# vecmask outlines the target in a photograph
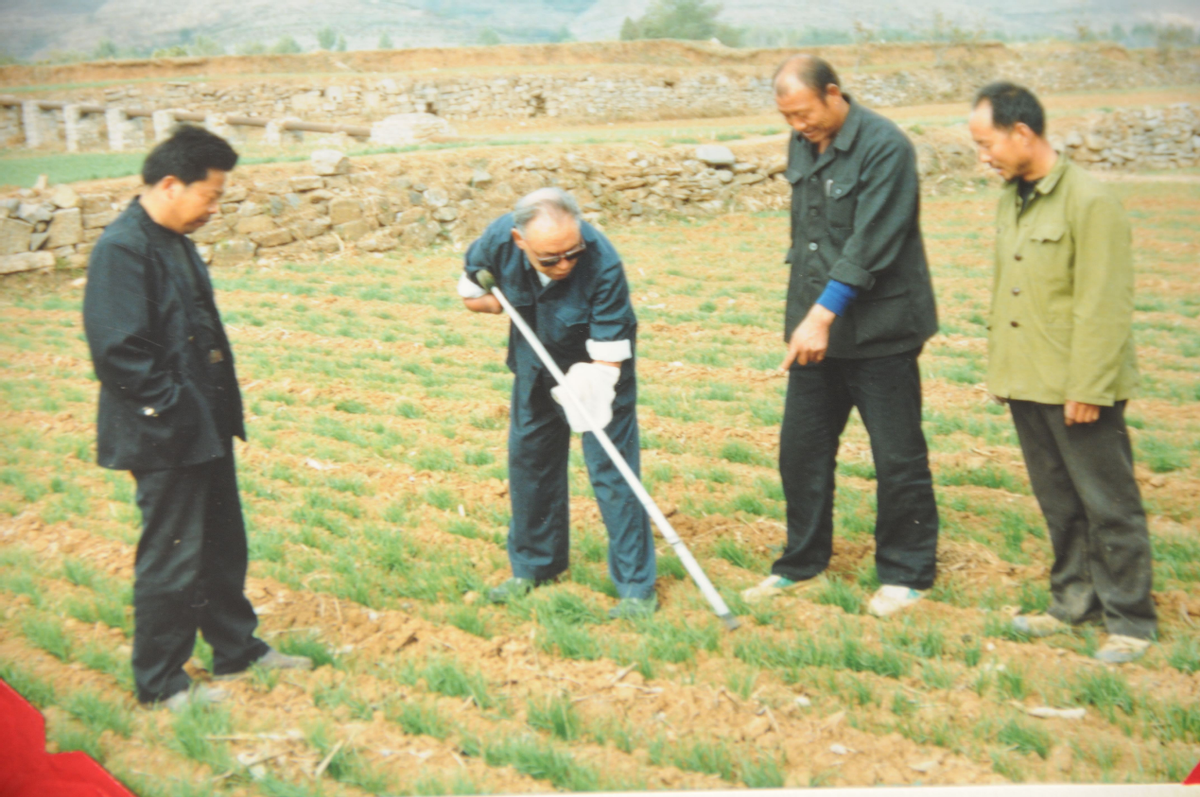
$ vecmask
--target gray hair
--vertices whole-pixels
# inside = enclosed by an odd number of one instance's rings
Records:
[[[582,222],[582,215],[577,202],[569,193],[559,187],[544,187],[536,190],[519,199],[513,210],[513,223],[515,228],[524,235],[527,224],[546,213],[573,218],[577,224]]]

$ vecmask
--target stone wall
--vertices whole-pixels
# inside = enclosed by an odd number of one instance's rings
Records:
[[[219,84],[178,81],[111,88],[101,92],[87,89],[38,97],[130,109],[181,109],[195,112],[364,124],[398,113],[430,112],[450,120],[553,118],[590,121],[689,118],[766,113],[774,110],[770,84],[771,69],[757,66],[683,69],[617,67],[570,73],[531,72],[497,77],[443,76],[427,73],[384,77],[360,75],[314,82],[248,79]],[[945,64],[890,71],[860,71],[852,67],[842,69],[845,87],[870,106],[883,107],[939,102],[966,102],[980,86],[999,78],[1014,80],[1042,93],[1200,83],[1200,60],[1190,55],[1171,65],[1138,60],[1118,52],[1081,49],[1041,52],[1027,61],[1016,47],[1004,59],[969,57]],[[45,128],[62,127],[61,112],[47,112]]]
[[[1165,170],[1200,165],[1200,108],[1182,102],[1164,109],[1126,109],[1096,117],[1081,127],[1069,132],[1062,140],[1065,149],[1073,159],[1094,169],[1151,170]]]
[[[215,267],[260,257],[303,259],[354,249],[368,252],[426,248],[438,241],[466,244],[520,195],[541,186],[556,185],[574,193],[588,218],[599,223],[635,223],[637,219],[668,213],[690,216],[787,208],[791,188],[785,178],[784,140],[780,139],[742,145],[654,148],[595,146],[550,152],[528,148],[417,153],[350,160],[338,151],[319,150],[306,165],[272,164],[237,171],[217,216],[192,236]],[[126,180],[121,190],[99,191],[60,186],[26,189],[0,201],[0,273],[53,266],[56,261],[82,267],[96,239],[136,191],[134,180]],[[1064,135],[1063,144],[1070,156],[1092,168],[1169,168],[1200,164],[1200,109],[1183,103],[1164,110],[1119,111],[1094,118]],[[924,191],[935,192],[949,179],[951,186],[982,176],[968,134],[961,126],[913,135]]]

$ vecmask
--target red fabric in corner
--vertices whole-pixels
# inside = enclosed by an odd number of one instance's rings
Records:
[[[1200,763],[1198,763],[1194,770],[1191,773],[1184,781],[1183,785],[1193,785],[1200,786]]]
[[[89,756],[81,752],[74,752],[51,755],[45,752],[45,722],[42,714],[6,683],[0,679],[0,797],[135,797]]]

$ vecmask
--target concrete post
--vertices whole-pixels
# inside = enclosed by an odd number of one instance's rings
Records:
[[[265,127],[263,140],[266,145],[276,147],[287,145],[302,143],[304,139],[302,131],[284,129],[284,125],[289,121],[294,121],[294,118],[271,119]]]
[[[215,113],[206,115],[204,124],[205,128],[216,135],[220,136],[228,141],[234,142],[235,132],[232,126],[228,125],[224,114]]]
[[[63,107],[64,135],[66,148],[68,152],[78,152],[80,147],[79,141],[80,137],[79,125],[81,117],[80,108],[79,104],[68,104]]]
[[[152,122],[154,133],[154,139],[155,143],[161,142],[170,136],[172,130],[176,124],[175,113],[173,110],[157,110],[152,113]]]
[[[106,109],[105,116],[108,136],[109,148],[114,151],[124,151],[126,147],[126,131],[127,117],[124,109],[111,107]]]
[[[36,101],[25,101],[21,103],[22,123],[27,147],[32,148],[40,147],[43,142],[41,126],[41,110]]]

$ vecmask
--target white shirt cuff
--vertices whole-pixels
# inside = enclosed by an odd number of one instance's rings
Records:
[[[473,299],[480,298],[487,295],[487,291],[482,288],[471,280],[464,271],[458,282],[457,291],[460,296],[465,299]]]
[[[586,343],[587,353],[593,360],[607,362],[621,362],[632,358],[632,349],[630,340],[604,341],[597,341],[589,339]]]

